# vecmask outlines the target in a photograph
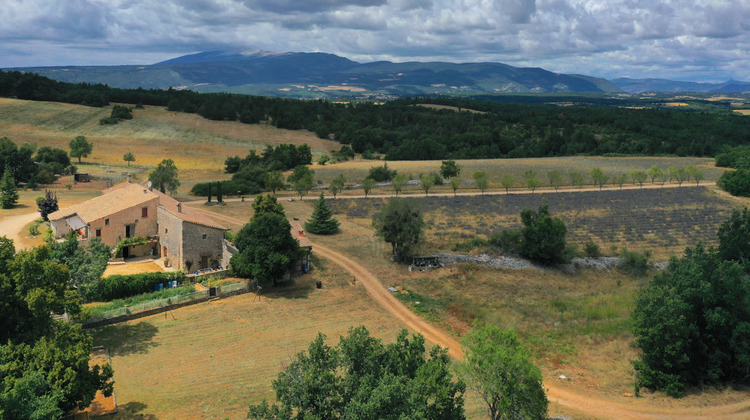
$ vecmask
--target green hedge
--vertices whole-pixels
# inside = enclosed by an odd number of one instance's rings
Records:
[[[732,195],[746,197],[750,196],[750,170],[744,169],[739,169],[735,171],[727,171],[718,179],[717,184],[721,189],[728,192]]]
[[[222,186],[222,192],[224,196],[234,195],[257,194],[263,191],[260,184],[246,180],[225,180],[221,181]],[[217,192],[217,185],[218,181],[207,183],[198,183],[194,185],[190,192],[191,195],[200,196],[208,196],[208,185],[212,183],[212,199],[215,200]]]
[[[156,284],[163,283],[167,283],[175,280],[180,284],[184,283],[187,279],[186,274],[181,271],[176,272],[165,272],[145,273],[130,275],[115,275],[104,278],[82,288],[81,292],[88,301],[110,301],[116,299],[121,299],[144,293],[153,292]]]

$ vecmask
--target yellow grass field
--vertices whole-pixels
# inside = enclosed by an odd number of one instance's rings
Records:
[[[750,115],[750,109],[744,109],[740,110],[734,110],[734,112],[743,115]]]
[[[353,326],[366,325],[373,335],[391,342],[402,326],[384,310],[372,303],[363,287],[349,285],[349,276],[336,266],[320,260],[311,274],[297,278],[294,285],[270,291],[259,301],[255,294],[247,294],[196,305],[130,322],[101,328],[94,331],[95,345],[104,345],[109,349],[115,374],[114,378],[119,412],[114,418],[129,419],[133,417],[167,419],[203,418],[244,418],[250,403],[259,403],[263,398],[274,399],[270,384],[285,364],[290,362],[296,353],[305,349],[319,331],[325,333],[332,345]],[[323,290],[315,289],[315,279],[323,280]]]
[[[631,278],[616,271],[584,270],[574,275],[551,271],[493,269],[481,266],[457,265],[430,271],[409,271],[405,265],[394,264],[389,260],[390,246],[375,236],[373,231],[363,220],[351,220],[342,215],[336,215],[342,223],[340,233],[332,236],[309,235],[314,251],[316,242],[344,253],[364,265],[387,286],[403,286],[412,293],[408,303],[414,311],[459,338],[469,330],[474,319],[489,321],[506,328],[514,328],[535,355],[547,381],[552,381],[583,394],[639,406],[669,408],[701,407],[738,402],[747,399],[747,390],[712,390],[692,393],[677,401],[660,393],[644,393],[640,399],[629,399],[622,395],[633,391],[632,368],[629,361],[637,356],[637,350],[631,347],[630,318],[634,294],[646,280]],[[287,215],[304,221],[310,217],[312,206],[310,201],[282,201]],[[250,203],[233,202],[214,210],[224,215],[244,220],[251,212]],[[476,394],[468,394],[467,411],[471,418],[485,418]],[[549,415],[563,415],[575,418],[591,418],[552,403]],[[239,224],[233,225],[223,220],[228,227],[238,228]]]
[[[97,108],[57,103],[28,101],[0,98],[0,134],[19,144],[30,143],[67,149],[69,141],[76,136],[83,135],[94,144],[93,153],[85,161],[100,165],[123,165],[122,156],[129,151],[135,153],[136,165],[152,166],[166,158],[172,158],[179,168],[222,171],[225,157],[236,155],[244,156],[252,149],[260,151],[267,145],[286,143],[298,144],[307,143],[316,154],[338,149],[342,146],[336,142],[324,140],[305,130],[283,130],[264,124],[249,125],[238,122],[224,122],[207,120],[195,114],[169,112],[163,107],[146,106],[144,110],[133,110],[134,119],[111,126],[99,126],[99,120],[110,115],[111,107]]]

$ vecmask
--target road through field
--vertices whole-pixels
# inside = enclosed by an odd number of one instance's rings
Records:
[[[735,419],[750,417],[750,401],[718,406],[681,408],[667,407],[654,407],[635,404],[625,404],[582,394],[582,391],[562,388],[547,380],[544,384],[549,400],[567,408],[598,418],[621,419],[714,419],[718,418]],[[428,341],[449,349],[449,355],[460,361],[463,356],[462,347],[454,337],[430,324],[410,310],[400,301],[366,268],[342,252],[317,244],[312,244],[315,253],[340,266],[355,277],[356,283],[364,287],[374,300],[413,331],[423,334]],[[236,218],[217,214],[210,211],[194,207],[195,209],[219,220],[241,225],[247,222]]]

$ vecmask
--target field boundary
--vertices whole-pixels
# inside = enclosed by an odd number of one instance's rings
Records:
[[[125,322],[130,320],[137,319],[204,302],[217,298],[223,298],[246,293],[252,292],[248,282],[224,286],[219,286],[215,296],[211,296],[209,289],[184,295],[173,296],[169,298],[161,299],[129,307],[120,308],[105,312],[95,318],[81,321],[81,324],[84,329],[90,329]],[[180,302],[181,299],[189,299],[184,301]]]

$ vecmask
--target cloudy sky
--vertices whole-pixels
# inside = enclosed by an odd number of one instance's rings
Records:
[[[150,64],[185,54],[203,51],[241,48],[274,51],[329,52],[362,62],[379,60],[402,61],[501,62],[517,66],[538,67],[561,73],[577,73],[609,78],[624,76],[635,78],[652,77],[715,82],[731,79],[750,81],[750,0],[277,0],[0,0],[0,67],[82,65]]]

